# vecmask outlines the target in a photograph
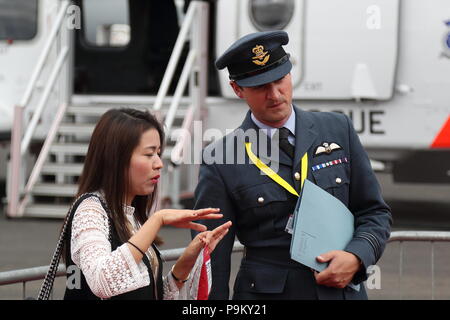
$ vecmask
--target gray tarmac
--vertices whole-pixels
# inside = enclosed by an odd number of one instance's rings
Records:
[[[434,299],[450,299],[450,243],[434,243],[434,279],[431,272],[431,257],[432,245],[428,242],[405,242],[401,244],[395,242],[389,244],[366,285],[370,299],[431,299],[434,282]],[[394,220],[393,231],[404,230],[439,230],[450,231],[450,187],[430,185],[421,186],[401,185],[394,185],[389,175],[377,175],[382,186],[385,198],[392,209]],[[39,266],[48,265],[55,248],[61,226],[63,220],[37,219],[6,219],[0,207],[0,272]],[[183,247],[191,240],[189,231],[165,226],[160,233],[165,242],[160,250]],[[23,284],[0,286],[0,300],[11,299],[22,299]],[[41,280],[26,283],[26,297],[36,297],[41,284]],[[62,299],[66,279],[60,276],[55,282],[54,299]],[[234,253],[232,257],[232,272],[230,282],[230,289],[238,270],[242,253]],[[165,262],[163,268],[165,272],[169,271],[174,262]],[[400,251],[403,252],[403,269],[400,276]]]

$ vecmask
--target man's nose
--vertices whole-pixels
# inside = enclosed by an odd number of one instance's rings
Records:
[[[267,99],[275,101],[278,101],[280,96],[280,93],[277,86],[273,83],[269,83],[266,88],[267,92]]]

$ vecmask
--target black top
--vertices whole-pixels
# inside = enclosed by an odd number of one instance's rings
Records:
[[[143,257],[143,261],[147,268],[150,278],[150,284],[147,286],[119,295],[109,298],[112,300],[158,300],[162,299],[163,290],[162,281],[162,263],[160,254],[156,247],[153,244],[152,246],[156,253],[160,267],[158,273],[156,281],[156,293],[155,290],[155,281],[149,260],[145,254]],[[67,229],[68,231],[65,240],[65,259],[67,268],[70,266],[75,264],[71,258],[71,249],[70,245],[71,239],[71,227],[74,214],[77,208],[82,201],[89,197],[95,196],[99,199],[103,207],[108,214],[109,224],[110,230],[109,239],[112,251],[115,250],[124,243],[120,239],[115,229],[108,211],[104,202],[96,194],[85,194],[76,201],[70,214]],[[66,286],[64,297],[64,300],[99,300],[100,298],[93,294],[82,271],[80,270],[81,279],[80,284],[80,289],[70,289]]]

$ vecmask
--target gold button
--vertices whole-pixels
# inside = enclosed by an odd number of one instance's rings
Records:
[[[339,178],[335,178],[337,179],[335,180],[337,184],[340,184],[342,181],[342,179],[338,177]]]
[[[300,174],[301,173],[297,172],[294,174],[294,178],[298,181],[299,181],[301,177],[300,178]]]
[[[258,203],[262,204],[264,202],[264,198],[263,197],[259,197],[257,201],[258,201]]]

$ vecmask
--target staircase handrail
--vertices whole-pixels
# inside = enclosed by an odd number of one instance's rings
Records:
[[[207,33],[209,21],[209,4],[204,1],[193,1],[189,6],[173,51],[171,56],[153,108],[154,111],[158,111],[161,107],[166,95],[174,74],[175,68],[180,58],[183,45],[188,38],[188,31],[191,30],[192,34],[190,50],[187,57],[172,100],[165,119],[165,127],[167,132],[171,132],[173,121],[188,80],[188,76],[191,75],[191,85],[190,90],[191,102],[186,114],[176,143],[171,154],[171,160],[172,164],[176,165],[180,164],[185,148],[191,146],[187,142],[190,137],[190,128],[198,115],[200,107],[205,105],[205,101],[207,93],[207,44],[208,38]]]
[[[200,5],[199,1],[192,1],[189,5],[188,9],[185,16],[171,55],[163,78],[157,94],[156,100],[153,106],[153,111],[159,111],[161,108],[164,100],[167,95],[167,93],[178,63],[180,59],[184,43],[187,41],[189,35],[189,31],[194,20],[197,11]]]
[[[61,37],[63,23],[68,7],[71,2],[67,0],[62,0],[55,22],[51,29],[24,93],[19,103],[14,107],[14,117],[11,138],[11,165],[9,177],[7,215],[10,217],[17,217],[23,214],[21,200],[21,176],[22,158],[28,148],[35,130],[47,104],[47,101],[54,86],[56,80],[61,73],[62,67],[67,62],[70,48],[68,43],[62,46],[57,56],[56,63],[52,66],[51,71],[39,101],[34,110],[32,118],[27,126],[24,122],[25,110],[29,107],[30,101],[34,91],[37,87],[37,82],[43,71],[44,66],[49,56],[50,50],[57,40],[59,34]],[[26,127],[26,131],[22,139],[22,128]]]

